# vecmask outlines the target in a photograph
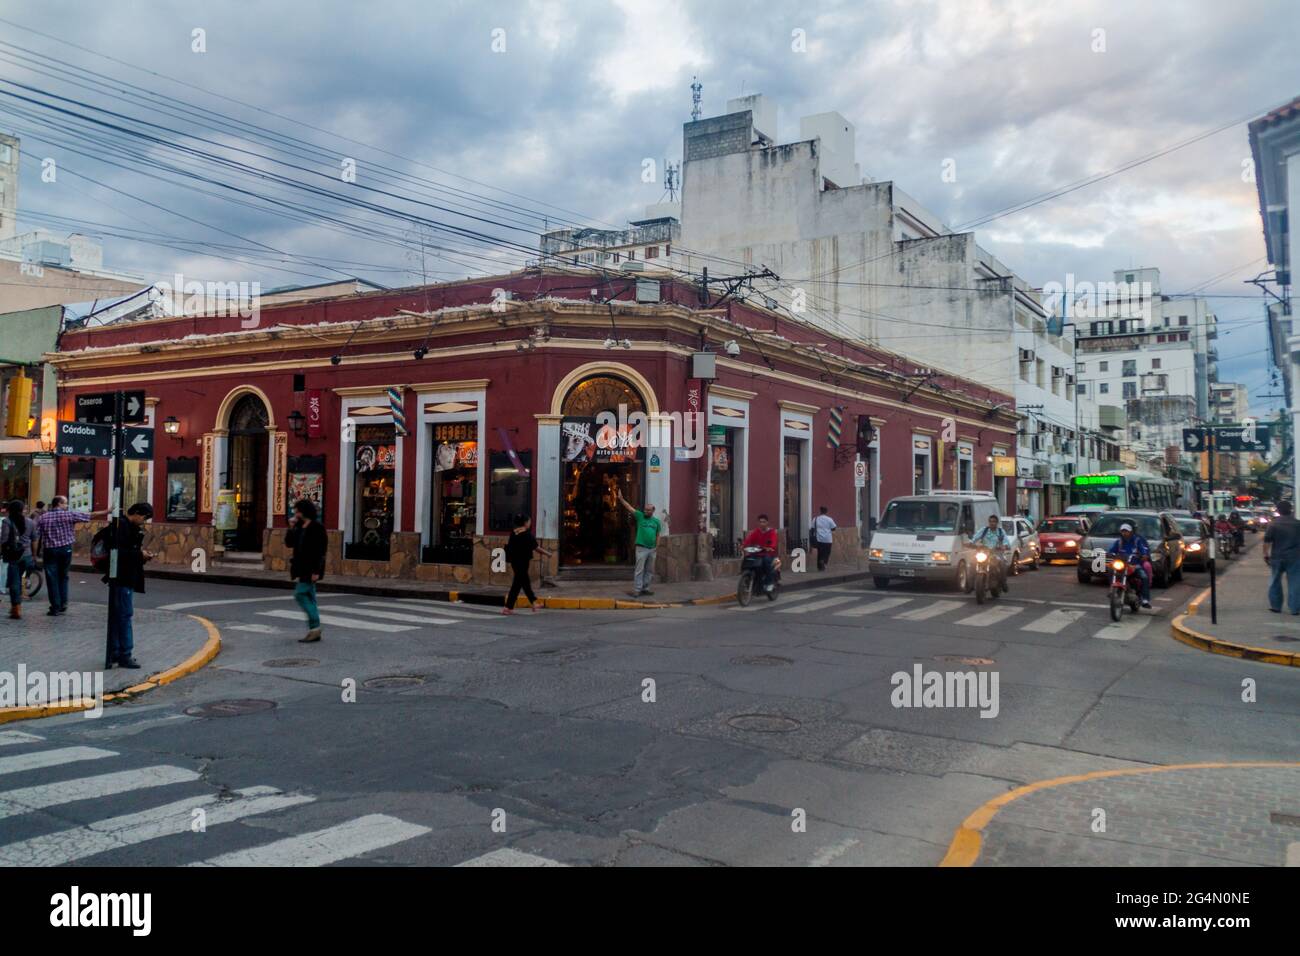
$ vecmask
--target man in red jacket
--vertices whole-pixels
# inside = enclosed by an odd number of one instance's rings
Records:
[[[758,517],[758,527],[752,530],[747,534],[742,543],[742,549],[750,547],[758,547],[762,549],[762,586],[765,591],[769,591],[773,588],[772,577],[772,572],[777,553],[777,530],[769,527],[768,516],[761,513]]]

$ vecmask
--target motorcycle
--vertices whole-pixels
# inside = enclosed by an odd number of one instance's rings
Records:
[[[763,574],[763,549],[755,546],[743,548],[741,573],[737,589],[737,601],[743,607],[748,606],[753,596],[757,582]],[[780,558],[773,557],[771,588],[764,591],[769,601],[775,600],[780,580]]]
[[[995,599],[999,594],[1007,592],[1006,572],[995,554],[983,548],[977,548],[974,554],[975,571],[971,578],[971,583],[967,590],[973,590],[978,604],[984,604],[986,594]]]
[[[1225,559],[1231,559],[1235,552],[1236,548],[1233,534],[1229,532],[1219,532],[1216,537],[1217,543],[1217,553]]]
[[[1111,575],[1110,596],[1110,613],[1112,621],[1120,622],[1125,604],[1129,607],[1132,613],[1138,613],[1140,597],[1139,593],[1140,579],[1138,572],[1138,565],[1134,560],[1116,557],[1110,560]]]

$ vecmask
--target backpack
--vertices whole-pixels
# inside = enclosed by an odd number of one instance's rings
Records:
[[[100,529],[92,539],[90,553],[91,564],[94,571],[98,573],[108,573],[110,566],[110,556],[109,558],[112,525],[110,524]]]
[[[7,562],[15,562],[21,559],[24,553],[18,542],[18,536],[16,526],[12,520],[6,518],[5,523],[8,529],[8,534],[4,542],[0,544],[0,556]]]

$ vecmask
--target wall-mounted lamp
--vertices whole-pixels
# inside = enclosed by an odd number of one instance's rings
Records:
[[[56,444],[57,423],[55,419],[51,418],[46,418],[41,421],[40,445],[43,452],[47,453],[51,453],[55,450]]]
[[[299,411],[295,409],[287,415],[287,419],[290,429],[294,435],[300,436],[304,434],[306,426],[306,419]]]
[[[179,434],[180,428],[180,421],[173,416],[168,416],[162,423],[165,434],[179,441],[183,441]]]

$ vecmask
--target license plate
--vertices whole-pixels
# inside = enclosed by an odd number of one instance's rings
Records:
[[[1056,549],[1054,546],[1048,545],[1045,550],[1049,553],[1055,553]]]
[[[902,569],[897,573],[902,577],[911,577],[915,575],[915,571],[912,569]]]

